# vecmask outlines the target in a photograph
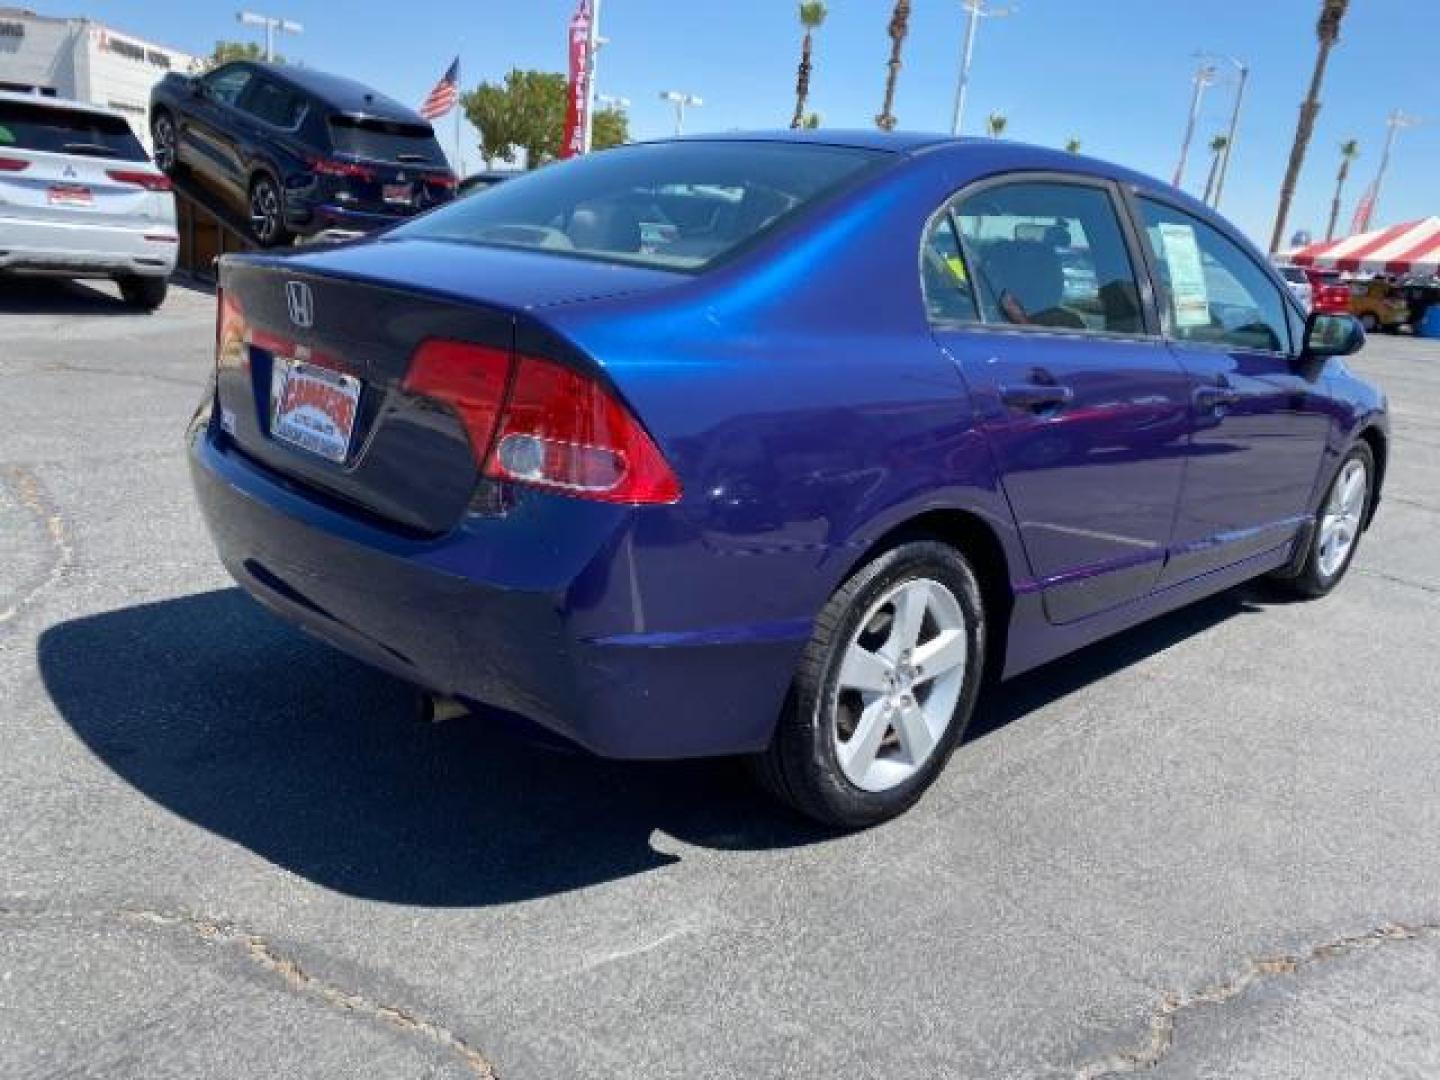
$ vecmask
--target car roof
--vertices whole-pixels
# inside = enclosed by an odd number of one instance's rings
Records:
[[[431,126],[412,109],[360,82],[345,77],[294,65],[276,64],[257,61],[243,61],[245,65],[301,90],[340,111],[359,114],[379,119],[394,120],[430,127]]]
[[[0,102],[11,102],[84,112],[113,117],[129,121],[123,112],[108,107],[71,99],[27,93],[0,91]]]
[[[911,132],[887,132],[871,129],[782,129],[696,134],[658,141],[692,141],[787,142],[890,151],[898,153],[910,152],[927,146],[950,141],[982,141],[978,140],[953,140],[948,136],[933,133]]]

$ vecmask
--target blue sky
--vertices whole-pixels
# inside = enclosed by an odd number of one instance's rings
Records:
[[[1197,49],[1240,56],[1252,66],[1250,90],[1223,209],[1256,239],[1267,240],[1294,125],[1314,57],[1315,0],[1019,0],[1019,12],[981,25],[967,111],[968,134],[995,108],[1010,116],[1009,137],[1053,146],[1078,136],[1087,152],[1169,179],[1178,156]],[[790,0],[604,0],[604,33],[612,42],[601,53],[598,89],[632,99],[632,133],[639,138],[669,134],[673,120],[658,91],[672,87],[700,95],[707,103],[686,121],[691,130],[773,127],[789,122],[800,33]],[[1342,210],[1341,229],[1378,163],[1387,112],[1398,106],[1431,122],[1401,133],[1377,217],[1386,223],[1440,213],[1440,7],[1438,0],[1355,0],[1327,79],[1324,104],[1290,224],[1323,233],[1342,139],[1358,137],[1363,149]],[[575,0],[426,0],[408,5],[302,0],[253,0],[253,4],[304,23],[306,34],[283,42],[283,50],[311,66],[355,76],[402,100],[419,103],[458,49],[466,88],[515,66],[563,70],[566,24]],[[827,126],[870,126],[881,101],[888,48],[889,0],[831,0],[829,20],[818,36],[812,102]],[[916,0],[895,109],[904,129],[948,129],[962,28],[959,0]],[[96,0],[89,9],[32,2],[41,13],[91,17],[176,47],[207,53],[215,40],[253,32],[233,22],[240,4],[170,0]],[[1211,88],[1197,130],[1186,186],[1198,191],[1209,163],[1205,144],[1226,125],[1233,85]],[[451,142],[453,126],[441,120],[442,142]]]

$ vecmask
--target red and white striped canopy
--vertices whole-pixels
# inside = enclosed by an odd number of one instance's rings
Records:
[[[1341,271],[1400,274],[1440,272],[1440,215],[1332,241],[1315,243],[1292,252],[1289,257],[1294,264],[1337,269]]]

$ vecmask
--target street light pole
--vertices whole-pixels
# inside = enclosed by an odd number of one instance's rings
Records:
[[[1242,105],[1250,71],[1249,67],[1243,62],[1233,57],[1226,57],[1238,69],[1238,82],[1228,132],[1226,145],[1224,149],[1213,199],[1213,207],[1219,208],[1226,178],[1237,135]]]
[[[1398,108],[1393,110],[1387,119],[1387,135],[1376,177],[1372,187],[1370,214],[1373,218],[1375,208],[1378,204],[1381,188],[1387,172],[1391,154],[1398,130],[1414,126],[1420,122],[1419,118],[1407,115]]]
[[[704,103],[700,97],[679,91],[670,90],[660,92],[660,98],[673,104],[675,108],[676,119],[675,128],[675,134],[678,138],[683,135],[685,108],[690,107],[701,107]]]
[[[952,136],[959,136],[968,89],[969,76],[973,55],[976,32],[980,19],[988,17],[1003,17],[1013,13],[1014,8],[993,9],[985,6],[986,0],[962,0],[962,6],[967,14],[967,24],[962,48],[961,61],[952,118]]]
[[[1205,89],[1213,82],[1215,71],[1214,67],[1202,61],[1193,80],[1195,86],[1179,159],[1172,182],[1177,188],[1182,185],[1189,152]]]
[[[304,28],[301,24],[287,19],[245,11],[237,13],[237,21],[244,25],[264,27],[265,33],[265,61],[274,62],[274,41],[276,32],[295,34],[302,33]]]

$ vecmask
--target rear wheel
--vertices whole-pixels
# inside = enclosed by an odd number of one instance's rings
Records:
[[[168,279],[161,277],[128,276],[120,278],[117,282],[123,299],[129,306],[146,311],[154,311],[162,305],[168,292]]]
[[[876,824],[899,814],[914,804],[942,770],[973,711],[984,665],[985,634],[981,595],[975,575],[958,550],[938,542],[922,541],[897,546],[865,566],[838,590],[821,613],[770,747],[753,761],[757,774],[767,789],[802,812],[827,824],[853,828]]]
[[[1360,440],[1350,451],[1342,463],[1317,515],[1308,550],[1298,575],[1281,581],[1290,591],[1307,598],[1320,597],[1330,592],[1342,579],[1355,555],[1373,497],[1375,466],[1373,454],[1368,444]]]
[[[1360,316],[1360,322],[1367,333],[1375,333],[1380,327],[1379,321],[1373,313],[1365,312]]]
[[[165,173],[172,174],[178,170],[178,133],[174,119],[168,111],[160,110],[155,113],[151,127],[153,154],[156,165]]]
[[[261,246],[272,247],[289,243],[293,237],[284,226],[283,205],[279,186],[271,175],[262,172],[252,182],[250,192],[250,213],[252,233]]]

